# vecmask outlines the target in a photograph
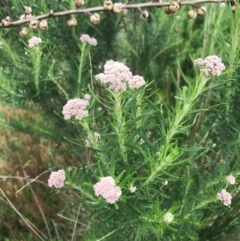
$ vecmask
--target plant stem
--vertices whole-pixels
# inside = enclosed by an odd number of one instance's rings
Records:
[[[77,86],[77,91],[79,97],[79,92],[80,88],[82,75],[83,67],[85,62],[84,60],[86,45],[86,43],[83,43],[81,46],[81,53],[79,59],[78,75]]]
[[[118,93],[114,92],[112,94],[115,100],[114,105],[114,113],[116,122],[115,126],[115,130],[118,136],[118,140],[121,153],[122,156],[125,163],[127,162],[127,160],[126,147],[124,146],[125,138],[124,130],[125,122],[124,118],[122,114],[122,110],[121,101],[122,93]]]
[[[181,123],[186,117],[186,116],[190,114],[192,108],[200,94],[202,94],[205,88],[205,85],[208,80],[205,76],[201,76],[203,77],[198,79],[195,87],[191,93],[187,96],[183,96],[184,100],[183,101],[183,107],[179,102],[175,105],[177,105],[175,109],[177,110],[174,117],[170,120],[169,127],[170,128],[166,131],[165,142],[160,148],[159,151],[160,155],[155,166],[154,165],[154,170],[144,183],[146,184],[152,182],[159,173],[162,170],[168,166],[173,162],[173,158],[174,156],[169,152],[171,147],[172,147],[171,143],[173,138],[176,134],[180,132],[181,124]]]

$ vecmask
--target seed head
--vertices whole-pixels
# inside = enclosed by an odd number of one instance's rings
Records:
[[[48,29],[48,25],[47,20],[44,19],[40,21],[39,24],[39,28],[42,30],[47,30]]]
[[[99,24],[100,20],[100,15],[97,13],[95,13],[91,15],[90,18],[90,22],[94,24]]]
[[[110,0],[105,0],[104,3],[104,9],[107,10],[112,10],[113,8],[113,2]]]
[[[147,19],[149,16],[149,12],[147,10],[143,10],[142,12],[141,10],[141,14],[142,18]]]
[[[114,3],[113,6],[113,12],[116,13],[121,13],[122,11],[123,4],[121,3]]]
[[[200,6],[197,10],[197,15],[201,15],[200,16],[205,14],[207,10],[205,6]]]
[[[35,29],[37,29],[39,24],[39,21],[37,20],[31,20],[30,23],[30,28]]]
[[[169,6],[168,5],[166,8],[165,6],[165,10],[164,10],[166,14],[169,14],[167,15],[172,14],[174,13],[170,10]]]
[[[169,10],[173,13],[175,13],[180,7],[177,1],[172,1],[174,2],[171,2],[169,6]]]
[[[187,16],[189,19],[193,19],[197,17],[197,12],[194,10],[189,10],[187,14]]]
[[[25,6],[24,5],[25,11],[24,13],[27,14],[27,15],[32,13],[32,11],[31,7]]]
[[[75,0],[75,5],[77,8],[83,6],[84,4],[84,0]]]
[[[77,20],[75,18],[71,17],[72,18],[68,19],[67,24],[69,27],[73,27],[77,25]]]
[[[28,29],[25,27],[21,28],[21,30],[19,32],[20,36],[23,36],[21,37],[26,36],[28,35]]]

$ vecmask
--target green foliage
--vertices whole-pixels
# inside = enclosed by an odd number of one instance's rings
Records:
[[[182,9],[174,15],[164,15],[162,9],[149,9],[150,15],[148,20],[141,19],[137,10],[129,11],[127,19],[109,12],[101,12],[101,24],[92,27],[86,15],[75,16],[80,24],[73,28],[67,27],[65,18],[49,19],[49,29],[45,32],[30,29],[28,37],[21,38],[15,29],[1,29],[0,39],[3,43],[0,64],[0,96],[2,103],[16,108],[20,107],[34,112],[36,116],[32,120],[16,117],[7,118],[2,111],[0,122],[2,126],[50,140],[59,145],[67,143],[69,148],[59,150],[60,155],[66,157],[63,166],[67,176],[64,189],[58,193],[66,199],[62,211],[70,220],[77,223],[77,231],[81,231],[80,239],[86,241],[114,240],[125,241],[156,240],[177,241],[182,240],[217,241],[239,230],[239,193],[236,185],[231,186],[226,183],[226,176],[233,174],[238,181],[240,176],[239,161],[239,72],[239,11],[234,15],[228,7],[221,8],[216,4],[207,4],[208,14],[191,21],[186,18],[187,8]],[[139,89],[118,93],[112,91],[96,82],[94,76],[102,71],[106,61],[111,59],[125,63],[134,75],[141,74],[148,83]],[[25,3],[31,5],[36,15],[50,10],[62,11],[73,7],[73,2],[65,1],[33,1],[27,2],[5,1],[5,7],[0,10],[0,16],[11,15],[11,19],[16,19],[22,14]],[[226,70],[220,77],[206,78],[193,66],[192,60],[199,57],[204,57],[215,54],[221,57],[226,66]],[[80,121],[76,120],[65,121],[62,115],[62,109],[69,99],[82,98],[85,93],[90,93],[92,97],[88,108],[89,116]],[[121,199],[114,204],[108,204],[103,198],[95,196],[93,186],[102,177],[111,176],[122,191]],[[63,227],[52,217],[51,232],[53,236],[58,234],[58,229],[66,231],[69,241],[72,234],[72,222]],[[222,189],[226,189],[234,196],[231,208],[225,206],[217,199],[217,195]],[[97,39],[98,43],[96,47],[80,42],[79,37],[84,32]],[[32,36],[39,36],[44,41],[35,48],[29,48],[27,41]],[[168,224],[164,219],[164,215],[169,212],[174,215],[174,220]],[[96,6],[101,3],[97,1],[89,1],[86,6]],[[13,152],[19,149],[19,143],[15,141],[12,146]],[[4,238],[12,237],[6,230],[2,230]],[[128,191],[131,186],[137,186],[135,194]],[[95,139],[94,132],[102,134],[100,140]],[[90,148],[85,148],[85,140],[90,141]],[[53,160],[46,169],[56,165]],[[80,161],[72,163],[72,156]],[[53,203],[51,212],[57,209]],[[60,240],[61,235],[57,235],[56,240]],[[42,228],[43,234],[47,230]]]

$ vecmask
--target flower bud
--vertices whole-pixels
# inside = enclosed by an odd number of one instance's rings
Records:
[[[207,10],[205,6],[200,6],[197,10],[197,15],[201,15],[200,16],[205,14]]]
[[[121,3],[114,3],[113,6],[113,12],[116,13],[121,13],[122,11],[123,4]]]
[[[48,29],[48,25],[47,20],[44,19],[40,21],[39,24],[39,28],[42,30],[47,30]]]
[[[25,27],[21,28],[21,30],[19,32],[20,36],[24,36],[23,37],[28,35],[28,29]]]
[[[27,15],[32,13],[32,11],[31,7],[25,6],[24,5],[25,11],[24,13],[27,14]]]
[[[97,13],[95,13],[91,15],[90,18],[90,22],[94,24],[99,24],[100,20],[100,15]]]
[[[107,10],[112,10],[113,8],[113,2],[110,0],[105,0],[104,3],[104,9]]]
[[[69,27],[73,27],[77,25],[77,20],[75,18],[71,17],[72,18],[68,19],[67,24]]]
[[[147,19],[149,16],[149,12],[147,10],[143,10],[142,12],[141,10],[141,14],[142,18]]]
[[[39,21],[37,20],[31,20],[30,23],[30,28],[35,29],[39,28],[38,27]]]
[[[177,1],[172,1],[174,2],[171,2],[169,6],[169,10],[174,13],[180,8],[180,7]]]
[[[76,7],[80,7],[84,5],[84,0],[75,0],[75,5]]]
[[[187,16],[189,19],[193,19],[197,17],[197,12],[194,10],[189,10],[187,14]]]
[[[127,9],[125,8],[123,9],[122,10],[121,15],[124,17],[128,16],[127,15]]]

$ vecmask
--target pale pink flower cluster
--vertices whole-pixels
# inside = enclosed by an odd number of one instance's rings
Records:
[[[229,206],[231,203],[232,197],[230,193],[229,193],[224,189],[222,189],[220,193],[217,194],[218,201],[219,200],[223,201],[223,203],[225,206]]]
[[[226,177],[226,179],[229,184],[234,185],[235,183],[235,177],[232,175],[230,175]]]
[[[129,80],[128,85],[129,83],[129,88],[132,89],[137,89],[144,85],[145,83],[145,81],[143,77],[138,75],[136,75],[132,77],[133,78]]]
[[[96,196],[102,196],[106,201],[107,202],[111,204],[115,203],[120,197],[122,193],[120,187],[116,186],[115,187],[115,182],[113,178],[110,176],[106,177],[104,177],[100,178],[100,181],[98,182],[93,186],[94,190]]]
[[[63,107],[62,114],[64,115],[64,119],[67,120],[71,119],[71,117],[76,117],[74,118],[80,120],[88,116],[88,112],[86,109],[89,104],[89,102],[88,101],[83,99],[76,98],[68,101],[66,105]]]
[[[195,60],[194,61],[194,65],[198,66],[203,73],[204,75],[209,76],[209,74],[213,75],[214,76],[219,76],[224,69],[225,69],[225,65],[222,62],[221,58],[215,55],[212,55],[205,58],[206,59],[199,58]]]
[[[130,192],[133,193],[138,189],[134,186],[131,186],[129,189]]]
[[[64,186],[64,182],[66,177],[65,175],[65,171],[63,170],[59,170],[56,172],[52,172],[49,179],[48,178],[48,183],[49,187],[53,187],[54,186],[56,188],[60,188]]]
[[[114,92],[122,91],[126,91],[127,87],[127,83],[131,89],[135,89],[145,84],[145,83],[144,79],[140,76],[136,75],[137,76],[132,76],[132,74],[129,68],[122,63],[116,62],[112,60],[109,61],[108,60],[104,66],[104,73],[101,73],[95,76],[96,80],[103,84],[107,84],[109,85],[109,89],[116,91]]]
[[[40,44],[41,42],[42,44],[42,42],[41,38],[39,38],[35,36],[30,39],[28,41],[29,44],[28,44],[30,48],[32,48]]]
[[[96,142],[98,142],[100,139],[100,134],[96,132],[94,132],[94,137]]]
[[[91,37],[87,34],[82,34],[80,38],[80,41],[84,43],[84,42],[88,43],[93,46],[96,46],[97,44],[97,40],[95,38]]]

